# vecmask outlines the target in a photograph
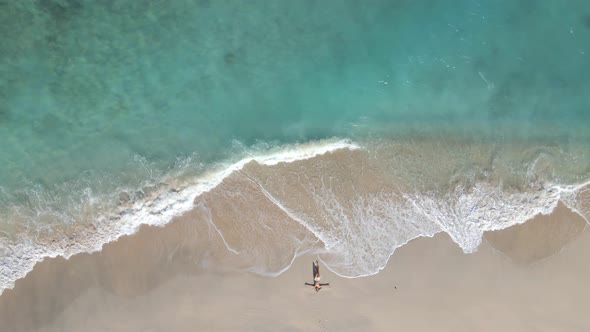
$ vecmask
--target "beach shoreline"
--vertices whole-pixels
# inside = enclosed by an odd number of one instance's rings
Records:
[[[590,223],[590,90],[587,41],[590,37],[590,1],[459,1],[450,6],[444,1],[244,1],[113,1],[47,0],[43,1],[1,1],[0,98],[0,332],[137,331],[535,331],[590,331],[585,314],[589,295]],[[303,283],[312,281],[310,263],[319,260],[323,281],[332,285],[317,292]]]
[[[339,277],[322,266],[322,281],[332,283],[318,293],[302,284],[311,281],[310,262],[318,256],[307,255],[297,258],[286,272],[271,278],[243,271],[240,260],[228,259],[227,249],[218,241],[207,243],[201,235],[209,233],[206,225],[194,225],[189,214],[162,227],[142,226],[138,232],[106,245],[101,252],[75,255],[69,259],[53,258],[40,262],[30,274],[16,282],[16,287],[0,296],[0,320],[7,331],[166,331],[192,331],[196,325],[202,330],[285,331],[345,331],[362,330],[385,331],[393,328],[426,331],[435,328],[439,331],[528,331],[557,328],[563,331],[579,331],[590,327],[583,314],[588,293],[584,282],[590,277],[590,267],[584,263],[590,255],[590,235],[582,218],[561,205],[551,216],[538,216],[517,230],[510,228],[496,232],[494,241],[488,233],[476,254],[466,254],[445,234],[438,234],[431,238],[418,238],[397,249],[384,269],[375,276],[351,279]],[[518,240],[536,244],[520,248],[501,247],[498,241],[513,242],[515,231],[519,232]],[[510,257],[527,251],[532,256],[540,251],[546,256],[524,262]],[[557,228],[564,232],[562,237],[550,236]],[[553,244],[553,253],[543,249]]]

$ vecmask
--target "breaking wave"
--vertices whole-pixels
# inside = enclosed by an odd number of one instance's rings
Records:
[[[0,289],[12,288],[15,281],[30,272],[36,263],[47,257],[62,256],[66,258],[78,253],[99,251],[104,244],[135,232],[140,225],[162,226],[190,210],[195,222],[206,223],[215,231],[210,236],[222,241],[226,256],[241,259],[245,269],[264,275],[275,276],[288,269],[295,257],[308,253],[318,254],[329,269],[343,277],[360,277],[378,273],[396,249],[413,239],[445,232],[467,253],[476,251],[486,231],[502,229],[525,222],[538,214],[550,214],[560,201],[588,221],[590,217],[590,185],[585,174],[588,163],[576,153],[576,165],[560,149],[520,147],[473,143],[464,144],[432,142],[371,142],[355,143],[343,140],[329,140],[279,148],[247,156],[233,163],[203,172],[198,176],[171,176],[159,178],[158,185],[145,188],[138,194],[118,193],[117,208],[90,213],[91,222],[72,222],[45,227],[7,230],[0,239]],[[557,172],[563,162],[568,163],[567,174]]]

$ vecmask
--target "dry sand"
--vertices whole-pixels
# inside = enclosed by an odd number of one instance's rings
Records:
[[[321,280],[332,284],[317,293],[303,283],[311,281],[311,256],[299,257],[287,272],[275,278],[266,278],[245,272],[204,266],[220,249],[202,239],[203,229],[190,224],[190,214],[164,227],[144,227],[136,234],[107,245],[101,253],[76,255],[69,260],[58,258],[43,261],[25,278],[18,281],[15,288],[0,295],[0,332],[21,331],[520,331],[590,331],[590,319],[587,314],[590,295],[590,235],[582,218],[561,206],[550,217],[539,217],[520,226],[489,234],[477,253],[466,255],[444,234],[415,240],[397,250],[384,270],[375,276],[356,279],[340,278],[323,267]]]

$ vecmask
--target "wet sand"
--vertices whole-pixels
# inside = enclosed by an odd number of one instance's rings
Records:
[[[590,295],[590,235],[582,218],[561,206],[550,216],[540,216],[522,225],[486,235],[486,239],[477,253],[466,255],[444,234],[414,240],[396,251],[383,271],[374,276],[355,279],[340,278],[322,266],[322,281],[332,283],[317,293],[303,282],[311,282],[311,263],[315,256],[301,256],[286,272],[275,278],[262,277],[238,270],[239,262],[233,264],[225,250],[218,242],[207,240],[211,231],[206,225],[192,223],[190,213],[163,227],[144,227],[136,234],[106,245],[101,253],[76,255],[70,259],[48,259],[41,263],[25,278],[18,281],[14,289],[5,291],[0,297],[0,331],[369,331],[584,331],[590,329],[586,311]],[[212,262],[224,262],[223,266],[212,266]]]

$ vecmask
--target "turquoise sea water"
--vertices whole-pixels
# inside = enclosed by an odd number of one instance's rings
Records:
[[[164,166],[179,157],[196,153],[203,162],[227,156],[235,139],[248,146],[260,141],[278,143],[349,135],[352,124],[381,125],[392,131],[413,127],[436,130],[442,125],[453,131],[494,134],[504,128],[520,130],[507,133],[527,138],[547,135],[563,139],[587,139],[586,127],[590,121],[588,85],[590,25],[590,5],[584,1],[545,2],[525,1],[437,1],[302,1],[294,2],[243,1],[105,2],[64,0],[2,3],[1,111],[0,182],[7,191],[20,187],[24,180],[49,186],[78,177],[83,171],[96,170],[116,173],[126,168],[132,154]]]
[[[167,175],[195,176],[213,165],[277,146],[335,137],[366,143],[382,139],[437,138],[452,137],[481,142],[522,143],[569,147],[588,153],[590,142],[590,2],[586,1],[533,1],[523,0],[471,1],[410,1],[406,0],[368,1],[216,1],[212,0],[138,1],[49,0],[45,1],[0,1],[0,209],[6,236],[21,229],[56,223],[85,221],[78,202],[91,206],[99,199],[118,199],[120,191],[131,191],[155,184]],[[572,178],[571,182],[588,180],[589,168],[584,160]],[[28,217],[12,220],[15,211]]]

